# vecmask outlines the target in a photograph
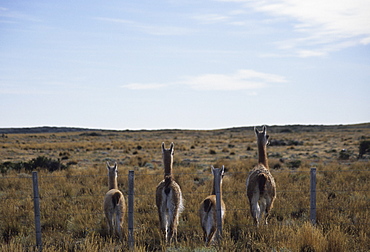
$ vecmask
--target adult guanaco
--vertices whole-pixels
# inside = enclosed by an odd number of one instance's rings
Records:
[[[107,163],[108,175],[108,182],[109,190],[106,194],[104,198],[104,203],[103,203],[105,215],[110,235],[114,235],[114,234],[118,235],[121,240],[123,239],[122,229],[123,227],[123,221],[126,209],[125,199],[122,193],[118,188],[117,177],[118,173],[117,168],[117,163],[114,164],[114,166],[110,166],[108,161]]]
[[[173,241],[177,242],[177,229],[180,215],[184,208],[182,194],[181,189],[177,182],[174,179],[172,173],[173,164],[174,148],[174,144],[172,143],[170,144],[170,148],[166,150],[164,142],[162,145],[162,154],[164,169],[164,179],[160,182],[156,188],[156,203],[158,211],[160,226],[160,228],[165,237],[166,242],[170,243]]]
[[[216,197],[216,192],[215,185],[219,182],[221,205],[221,219],[223,224],[225,216],[226,207],[222,198],[222,179],[224,175],[224,166],[221,168],[215,168],[212,166],[213,181],[211,194],[205,198],[202,202],[200,206],[199,212],[200,220],[203,231],[203,235],[204,241],[206,246],[208,246],[214,242],[217,230],[217,218]],[[220,178],[220,181],[216,181],[216,174],[218,174]]]
[[[257,128],[254,128],[257,140],[258,154],[258,164],[250,172],[246,182],[247,192],[247,196],[249,200],[251,214],[257,227],[260,222],[263,212],[265,215],[265,224],[267,224],[268,217],[274,201],[276,197],[276,186],[275,181],[269,170],[267,151],[267,147],[269,136],[266,131],[266,126],[263,126],[262,131],[258,131]]]

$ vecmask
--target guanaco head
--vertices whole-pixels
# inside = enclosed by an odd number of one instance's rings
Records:
[[[171,142],[170,147],[171,148],[167,149],[166,150],[164,142],[162,142],[162,152],[163,162],[165,170],[165,175],[171,175],[172,164],[173,162],[174,148],[174,144],[175,143]]]
[[[262,129],[262,131],[259,131],[256,127],[254,128],[257,139],[257,142],[258,146],[266,146],[268,143],[269,136],[266,132],[266,126],[264,125]]]
[[[211,165],[212,173],[215,177],[216,172],[217,173],[219,174],[221,179],[221,183],[222,183],[222,179],[224,176],[224,166],[223,164],[221,168],[215,168],[212,166]]]
[[[212,174],[215,174],[217,171],[220,175],[222,179],[224,175],[224,166],[223,164],[221,168],[214,168],[214,166],[211,166]]]
[[[115,161],[114,166],[110,166],[109,162],[107,161],[108,176],[111,177],[112,177],[116,178],[117,176],[118,171],[117,168],[117,164]]]
[[[221,167],[223,168],[214,168],[212,165],[211,168],[213,176],[213,183],[212,190],[211,194],[214,195],[216,194],[215,189],[215,184],[219,182],[216,181],[216,175],[217,173],[220,177],[220,190],[222,190],[221,188],[223,176],[224,176],[224,166]]]

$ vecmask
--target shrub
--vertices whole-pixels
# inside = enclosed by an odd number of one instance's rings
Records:
[[[5,162],[0,165],[0,170],[2,174],[6,173],[10,170],[14,170],[18,172],[20,172],[23,168],[26,172],[30,172],[37,169],[43,169],[47,170],[51,172],[58,170],[63,170],[67,168],[68,167],[61,163],[60,164],[60,160],[54,160],[50,158],[48,158],[44,156],[40,156],[38,157],[33,159],[27,162],[20,162],[14,163],[9,161]]]
[[[287,163],[288,167],[292,169],[296,169],[300,167],[302,162],[300,161],[302,160],[294,160],[290,161]]]
[[[89,132],[91,133],[88,132],[86,133],[81,133],[80,136],[87,136],[87,137],[91,136],[95,137],[104,136],[100,133],[94,132]]]
[[[359,158],[362,158],[364,154],[369,153],[370,153],[370,141],[368,140],[364,140],[366,141],[362,141],[360,142],[359,151]]]
[[[346,149],[342,149],[339,153],[339,159],[342,160],[348,160],[350,157],[351,153],[349,153]]]
[[[216,151],[211,149],[209,152],[209,154],[215,155],[216,153]]]
[[[282,133],[292,133],[294,132],[290,129],[283,129],[279,132]]]
[[[303,145],[304,143],[303,141],[293,140],[283,140],[273,139],[269,141],[269,145],[272,146],[294,146]]]

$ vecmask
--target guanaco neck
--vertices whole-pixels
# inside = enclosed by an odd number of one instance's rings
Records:
[[[114,189],[118,189],[117,177],[116,176],[115,171],[113,174],[112,171],[109,171],[109,175],[108,182],[109,190]]]
[[[212,186],[212,190],[211,195],[216,195],[215,184],[216,186],[216,178],[214,175]],[[222,177],[220,180],[220,198],[222,195]]]
[[[257,141],[258,147],[258,163],[263,165],[267,168],[269,168],[268,164],[268,160],[266,144],[264,144],[262,140],[258,139]]]
[[[164,178],[167,180],[172,180],[172,171],[173,161],[173,157],[171,153],[164,153],[163,156],[164,172],[165,170]]]

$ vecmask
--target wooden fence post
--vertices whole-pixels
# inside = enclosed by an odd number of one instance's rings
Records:
[[[128,240],[129,248],[130,250],[134,250],[135,241],[134,240],[134,171],[132,170],[129,171],[128,180]]]
[[[310,173],[310,220],[313,225],[317,224],[316,223],[316,168],[311,168]]]
[[[32,174],[33,186],[33,190],[34,210],[35,222],[36,242],[36,246],[40,252],[41,251],[42,251],[41,229],[40,216],[40,208],[39,199],[38,180],[38,173],[35,171],[33,171]]]
[[[219,173],[217,172],[214,173],[215,179],[215,184],[216,202],[216,211],[217,223],[217,227],[216,240],[219,241],[222,237],[222,218],[221,199],[221,194],[220,189],[221,177]]]

